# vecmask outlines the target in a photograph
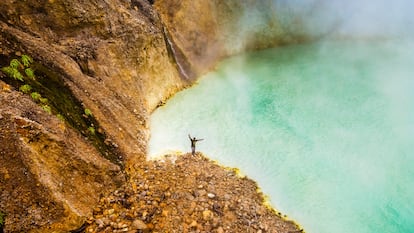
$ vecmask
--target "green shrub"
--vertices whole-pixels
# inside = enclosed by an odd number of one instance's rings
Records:
[[[60,114],[57,114],[56,117],[60,120],[64,122],[65,120],[64,116]]]
[[[95,135],[95,128],[91,126],[89,128],[88,126],[88,131],[93,135]]]
[[[10,77],[16,80],[18,80],[24,82],[24,80],[23,76],[17,68],[14,68],[10,66],[6,66],[8,67],[3,67],[1,70],[4,72]]]
[[[25,70],[25,74],[28,75],[26,76],[32,79],[36,78],[35,77],[33,69],[29,68],[26,68]]]
[[[4,225],[6,214],[0,211],[0,230]]]
[[[86,108],[85,110],[84,108],[84,112],[87,117],[88,115],[88,117],[93,115],[90,109]]]
[[[10,77],[12,77],[14,72],[15,72],[13,68],[9,66],[5,67],[3,67],[0,69]]]
[[[30,66],[32,62],[33,64],[33,60],[30,56],[26,55],[22,55],[20,61],[18,60],[20,59],[12,59],[10,62],[9,66],[5,67],[2,67],[1,70],[5,73],[11,78],[24,82],[24,75],[29,78],[34,79],[35,77],[34,71]]]
[[[29,67],[32,62],[33,64],[33,60],[30,56],[26,55],[22,55],[21,58],[21,60],[23,64],[25,67]]]
[[[31,92],[32,88],[30,85],[26,84],[21,86],[20,86],[19,90],[24,93],[27,94],[29,94]]]
[[[32,99],[36,101],[40,101],[38,100],[43,97],[40,96],[42,95],[37,92],[32,92],[31,95]]]
[[[19,61],[18,59],[12,59],[10,62],[10,67],[14,69],[17,69],[21,67],[22,65]]]
[[[46,98],[40,97],[39,99],[40,103],[45,104],[49,103],[48,102],[48,99]]]
[[[50,106],[48,105],[43,105],[41,106],[43,110],[50,114],[52,113],[52,110]]]

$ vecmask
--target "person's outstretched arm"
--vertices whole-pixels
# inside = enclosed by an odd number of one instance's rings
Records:
[[[192,139],[189,133],[188,135],[189,139],[192,140]]]

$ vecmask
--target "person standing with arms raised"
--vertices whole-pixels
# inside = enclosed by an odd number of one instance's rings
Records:
[[[188,136],[191,142],[192,155],[195,156],[195,150],[196,142],[204,140],[205,139],[198,139],[195,137],[192,138],[189,133]]]

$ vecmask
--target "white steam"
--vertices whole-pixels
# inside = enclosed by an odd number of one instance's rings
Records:
[[[332,36],[336,37],[377,38],[402,37],[413,37],[414,33],[414,15],[412,11],[414,8],[414,1],[408,0],[396,0],[392,1],[380,0],[293,0],[261,0],[252,5],[246,6],[251,8],[245,10],[239,21],[239,32],[242,38],[249,35],[261,36],[268,37],[271,32],[273,36],[308,37],[319,37]]]

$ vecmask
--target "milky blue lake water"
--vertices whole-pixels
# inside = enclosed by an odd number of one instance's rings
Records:
[[[414,43],[409,41],[342,41],[289,46],[245,54],[225,60],[213,71],[201,78],[198,84],[179,93],[154,112],[151,119],[151,136],[148,153],[150,157],[172,152],[190,152],[190,144],[187,134],[205,139],[197,144],[197,149],[225,166],[238,167],[242,173],[257,181],[262,190],[269,198],[274,207],[298,223],[309,233],[414,233]]]

